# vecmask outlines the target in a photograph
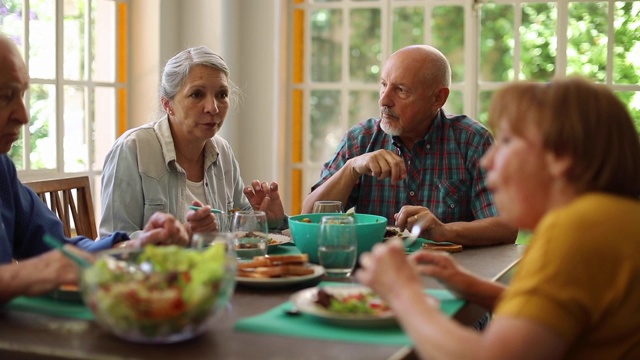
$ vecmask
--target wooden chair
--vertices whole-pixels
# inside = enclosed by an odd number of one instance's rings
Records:
[[[88,176],[75,177],[24,182],[24,184],[33,190],[48,207],[59,217],[63,224],[65,236],[70,237],[76,235],[82,235],[91,239],[97,239],[97,232],[89,178]],[[75,235],[72,230],[71,223],[71,219],[75,227]]]

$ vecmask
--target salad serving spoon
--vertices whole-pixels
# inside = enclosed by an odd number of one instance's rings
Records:
[[[73,261],[82,268],[88,268],[93,265],[87,260],[77,255],[65,248],[63,243],[57,239],[47,233],[44,233],[43,240],[45,243],[53,248],[60,250],[64,255]]]

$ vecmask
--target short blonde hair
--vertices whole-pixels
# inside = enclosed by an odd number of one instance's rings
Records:
[[[525,124],[530,124],[541,131],[544,148],[559,156],[569,156],[573,161],[566,178],[582,192],[593,191],[612,193],[637,199],[640,198],[640,139],[625,105],[605,85],[597,85],[577,76],[545,83],[519,82],[509,84],[494,95],[489,111],[489,123],[495,130],[502,121],[507,121],[516,135],[523,135]]]

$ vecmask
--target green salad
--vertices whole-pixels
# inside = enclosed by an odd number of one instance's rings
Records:
[[[233,289],[233,284],[228,284],[227,277],[225,246],[221,242],[201,251],[173,246],[147,246],[140,252],[125,260],[116,259],[108,256],[99,258],[92,267],[84,271],[82,279],[86,303],[93,311],[98,321],[118,335],[125,336],[162,337],[186,331],[196,331],[205,321],[218,305],[224,305]]]

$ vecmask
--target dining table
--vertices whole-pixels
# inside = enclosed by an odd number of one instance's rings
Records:
[[[193,339],[173,344],[139,344],[126,341],[109,334],[93,320],[60,317],[0,307],[0,359],[90,359],[94,360],[139,359],[230,359],[280,360],[285,359],[384,359],[405,360],[417,358],[410,345],[400,346],[332,340],[326,340],[238,330],[235,325],[240,320],[266,312],[287,302],[294,293],[313,283],[281,288],[256,288],[237,285],[230,302],[225,311],[217,317],[205,333]],[[452,255],[458,263],[475,274],[496,281],[508,283],[515,265],[523,253],[524,245],[509,244],[492,246],[467,248],[463,251]],[[456,321],[471,327],[487,314],[486,310],[474,304],[467,303],[452,316]],[[442,285],[434,279],[425,276],[423,280],[425,288],[442,289]],[[318,280],[326,281],[331,279],[324,277]]]

